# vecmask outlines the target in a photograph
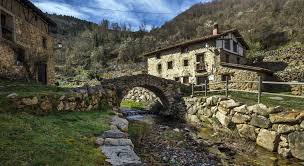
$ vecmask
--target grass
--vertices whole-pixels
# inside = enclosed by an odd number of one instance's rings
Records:
[[[109,129],[109,124],[111,113],[105,111],[101,112],[87,112],[51,114],[47,116],[37,116],[23,112],[15,113],[0,113],[0,165],[34,165],[53,165],[51,166],[64,165],[80,166],[84,165],[88,166],[99,165],[107,165],[105,162],[105,157],[94,144],[95,142],[95,136]]]
[[[123,100],[121,103],[121,107],[124,108],[128,108],[141,110],[145,109],[145,107],[150,103],[144,102],[138,102],[131,100]]]
[[[261,103],[262,103],[268,106],[281,106],[287,108],[287,109],[304,110],[304,100],[300,98],[290,97],[282,97],[281,96],[282,100],[275,100],[270,98],[270,97],[274,97],[276,96],[262,94],[264,95],[261,96]],[[237,100],[238,101],[245,103],[249,105],[257,104],[257,94],[242,92],[229,92],[229,94],[232,98]],[[220,92],[222,93],[209,93],[209,95],[225,95],[225,92]]]

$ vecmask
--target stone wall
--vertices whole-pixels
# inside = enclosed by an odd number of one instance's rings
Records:
[[[51,95],[46,95],[26,96],[27,97],[18,96],[18,94],[12,94],[7,97],[12,106],[18,110],[22,110],[29,111],[27,110],[35,111],[32,113],[44,114],[42,113],[57,112],[82,112],[96,110],[100,110],[104,108],[113,108],[114,110],[118,110],[117,105],[117,97],[115,89],[110,87],[99,87],[97,88],[79,88],[61,95],[57,94]]]
[[[270,151],[276,152],[285,157],[293,157],[304,160],[304,111],[288,111],[281,107],[268,107],[262,104],[248,106],[229,98],[217,96],[207,98],[203,97],[198,97],[192,98],[188,97],[184,98],[187,108],[186,121],[198,127],[206,123],[211,123],[212,127],[219,126],[226,128],[227,131],[236,130],[241,138],[244,138],[256,142],[256,144]]]
[[[27,17],[33,17],[30,20],[24,15],[23,10],[28,10],[16,1],[13,0],[14,5],[12,7],[8,6],[0,6],[2,7],[13,15],[14,15],[14,31],[15,41],[9,41],[5,39],[0,38],[0,53],[1,57],[0,66],[0,77],[4,78],[15,79],[32,79],[37,80],[38,75],[37,66],[38,63],[43,63],[47,64],[47,80],[48,84],[53,84],[55,75],[54,69],[53,48],[53,38],[49,35],[48,30],[48,25],[44,21],[37,17],[37,19],[33,19],[34,15],[30,10],[25,12],[30,16]],[[23,64],[17,64],[17,58],[18,54],[24,54],[24,60]],[[43,38],[46,39],[46,48],[44,48],[43,43]]]
[[[128,96],[125,96],[124,100],[132,100],[138,102],[151,102],[155,100],[157,98],[155,94],[152,94],[154,93],[144,88],[138,87],[137,87],[133,89],[126,95]]]

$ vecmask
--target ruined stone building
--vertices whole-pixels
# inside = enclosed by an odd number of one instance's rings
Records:
[[[35,80],[45,84],[50,84],[54,83],[54,74],[53,47],[53,40],[50,34],[50,29],[56,27],[56,24],[28,0],[0,0],[0,16],[1,14],[0,23],[0,78],[16,80],[20,79]]]
[[[148,53],[145,54],[148,60],[148,73],[152,75],[181,82],[187,84],[191,83],[198,84],[202,84],[206,81],[213,82],[225,81],[226,79],[233,80],[258,80],[258,75],[265,76],[272,73],[271,71],[261,68],[246,65],[246,51],[249,50],[249,47],[239,32],[235,29],[220,32],[217,24],[214,25],[213,34],[211,35],[177,44]],[[254,85],[243,85],[239,85],[241,89],[255,88]]]

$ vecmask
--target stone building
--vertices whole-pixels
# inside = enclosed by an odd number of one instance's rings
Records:
[[[28,0],[0,0],[0,42],[0,78],[15,80],[23,79],[30,80],[35,80],[45,84],[50,84],[54,83],[54,71],[53,48],[53,39],[50,35],[50,31],[56,27],[56,24]]]
[[[270,70],[246,65],[246,51],[249,50],[249,47],[239,32],[235,29],[220,32],[217,24],[215,24],[212,35],[177,44],[148,53],[144,54],[148,60],[148,73],[152,75],[177,81],[187,84],[191,83],[198,84],[202,84],[206,81],[211,82],[225,81],[228,77],[229,80],[257,80],[259,75],[265,77],[272,72]],[[254,85],[244,84],[237,84],[238,88],[245,89],[250,89],[255,88]]]

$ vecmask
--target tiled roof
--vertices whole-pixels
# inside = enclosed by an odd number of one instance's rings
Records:
[[[169,46],[164,48],[159,49],[155,51],[150,52],[143,55],[144,56],[148,56],[165,51],[172,50],[170,49],[178,48],[184,46],[185,46],[202,42],[210,40],[216,39],[229,33],[233,33],[238,39],[246,49],[249,49],[249,47],[248,45],[243,38],[237,29],[232,29],[223,32],[217,35],[212,35],[206,36],[199,38],[187,41],[174,45]]]
[[[29,0],[20,0],[20,3],[30,8],[35,12],[44,20],[51,26],[56,26],[56,24],[53,20],[46,16],[44,12],[43,12],[37,7]]]

